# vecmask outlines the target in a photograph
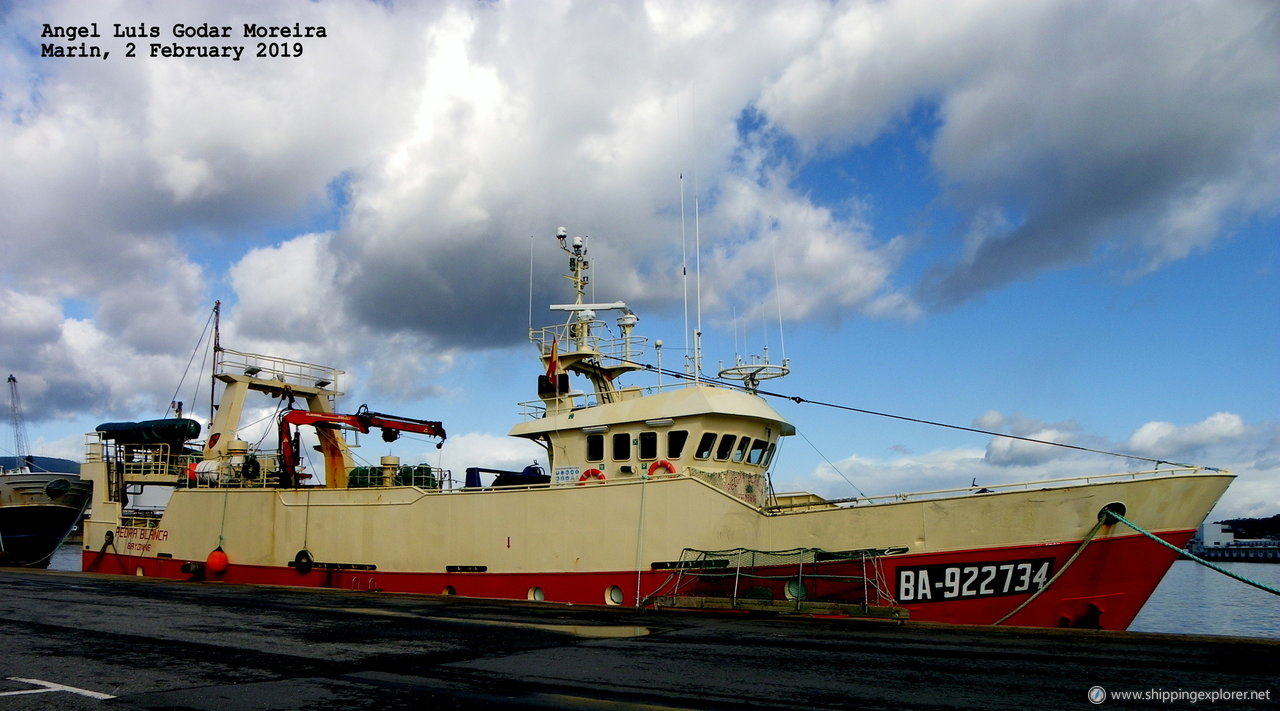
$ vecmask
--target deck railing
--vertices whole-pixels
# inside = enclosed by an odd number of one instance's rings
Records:
[[[241,352],[223,348],[219,353],[215,365],[215,374],[249,375],[264,379],[274,378],[291,385],[326,388],[336,391],[340,390],[340,378],[346,372],[336,368],[277,357]]]
[[[554,343],[559,355],[578,353],[596,354],[603,360],[622,363],[631,362],[640,355],[641,350],[648,339],[640,336],[604,338],[593,333],[598,329],[604,329],[608,326],[601,320],[592,320],[585,322],[573,322],[530,330],[530,340],[538,347],[540,356],[545,357],[550,355]]]
[[[1209,467],[1191,467],[1181,466],[1172,468],[1048,479],[1001,484],[985,485],[933,490],[920,492],[911,492],[833,499],[809,499],[801,503],[772,505],[764,508],[776,512],[822,506],[888,503],[914,501],[948,497],[963,493],[976,494],[1002,493],[1006,491],[1059,488],[1113,481],[1142,479],[1178,475],[1231,474],[1227,471]],[[786,493],[778,497],[787,497]]]

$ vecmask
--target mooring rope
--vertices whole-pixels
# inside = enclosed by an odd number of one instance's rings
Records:
[[[96,572],[101,561],[105,554],[107,548],[110,547],[117,556],[117,560],[121,568],[122,574],[128,574],[123,558],[115,546],[114,535],[113,531],[108,531],[104,537],[104,542],[93,561],[89,565],[86,572]]]
[[[1099,516],[1098,520],[1085,536],[1077,549],[1064,564],[1042,587],[1007,614],[992,624],[992,626],[1000,625],[1026,607],[1043,593],[1076,561],[1106,522],[1105,517]]]
[[[1104,513],[1149,538],[1189,559],[1234,579],[1275,595],[1280,595],[1280,590],[1260,582],[1253,580],[1217,565],[1169,543],[1130,521],[1122,515],[1107,509]]]

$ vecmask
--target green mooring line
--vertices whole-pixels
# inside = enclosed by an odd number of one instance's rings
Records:
[[[1280,590],[1260,582],[1252,580],[1201,558],[1158,537],[1130,521],[1123,516],[1110,510],[1104,510],[1105,514],[1160,544],[1177,552],[1182,556],[1201,564],[1211,569],[1247,584],[1275,595],[1280,595]]]

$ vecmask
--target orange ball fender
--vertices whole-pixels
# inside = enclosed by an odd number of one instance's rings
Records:
[[[580,486],[585,484],[589,481],[593,479],[603,482],[606,480],[606,476],[601,470],[592,468],[585,471],[579,479],[578,484]]]
[[[205,567],[208,572],[216,575],[225,572],[229,566],[229,559],[227,555],[220,546],[212,551],[206,558]]]

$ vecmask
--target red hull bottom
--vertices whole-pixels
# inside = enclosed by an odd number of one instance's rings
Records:
[[[899,606],[907,608],[913,621],[989,625],[1001,620],[1047,583],[1047,588],[1002,624],[1018,626],[1127,629],[1178,555],[1140,535],[1096,539],[1054,580],[1081,544],[1074,542],[929,554],[886,556],[878,559],[888,590]],[[320,562],[305,574],[294,567],[237,565],[234,551],[227,551],[230,563],[222,573],[205,572],[202,561],[133,556],[110,552],[84,551],[81,563],[85,571],[185,580],[206,579],[235,584],[256,584],[541,601],[557,603],[634,606],[655,593],[670,595],[677,572],[657,570],[580,573],[397,572],[326,567]],[[804,598],[812,600],[839,599],[877,605],[896,604],[885,598],[860,598],[865,586],[824,583],[857,572],[858,563],[836,562],[810,565]],[[1178,547],[1185,545],[1194,531],[1162,533],[1161,538]],[[781,589],[769,593],[779,600],[786,593]],[[681,586],[681,594],[700,594]]]

